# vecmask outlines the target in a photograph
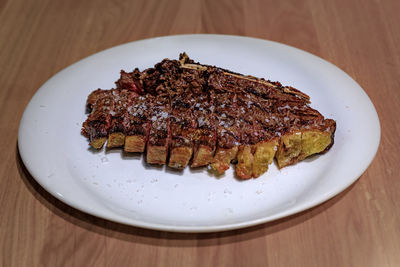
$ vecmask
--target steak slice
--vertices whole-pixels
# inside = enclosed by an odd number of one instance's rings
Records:
[[[212,169],[216,171],[219,174],[224,173],[230,166],[231,161],[235,159],[237,154],[240,143],[240,126],[238,120],[237,103],[237,95],[233,92],[223,91],[221,87],[221,91],[215,89],[215,115],[217,139],[217,149],[211,165]],[[216,89],[218,84],[213,84]]]
[[[124,123],[128,114],[128,109],[132,104],[132,99],[138,95],[132,91],[124,89],[120,90],[116,89],[117,90],[112,90],[113,100],[113,104],[114,108],[110,113],[112,117],[111,122],[107,144],[107,148],[112,148],[123,147],[125,142],[125,133],[126,131]]]
[[[113,90],[105,90],[101,91],[97,90],[88,96],[87,106],[91,111],[87,119],[83,124],[82,130],[82,134],[89,138],[89,143],[93,148],[98,149],[102,148],[106,141],[111,125],[112,116],[111,113],[114,108],[114,102],[112,94]]]
[[[286,124],[284,129],[279,133],[281,134],[279,146],[276,157],[279,168],[291,165],[306,158],[307,157],[314,154],[326,152],[333,144],[333,140],[336,127],[336,122],[330,119],[325,119],[318,111],[307,106],[300,106],[297,102],[279,101],[274,105],[275,111],[283,116],[283,124]]]
[[[170,104],[170,99],[168,94],[161,94],[163,95],[158,95],[153,99],[150,121],[150,126],[149,137],[147,143],[147,162],[151,164],[156,164],[161,165],[166,164],[168,152],[168,148],[170,141],[169,119],[169,115],[171,111]]]
[[[171,103],[171,112],[169,118],[171,138],[169,147],[170,151],[170,154],[168,166],[177,169],[182,169],[186,167],[192,157],[193,149],[193,136],[196,130],[196,125],[193,116],[193,104],[194,100],[192,94],[188,91],[181,93],[170,93]]]
[[[124,150],[127,152],[144,152],[148,138],[151,124],[150,125],[151,106],[153,98],[151,95],[144,95],[142,96],[137,96],[132,98],[131,105],[127,109],[127,116],[125,116],[124,126],[126,135],[125,142]]]
[[[214,110],[215,112],[215,97],[213,91],[203,93],[194,95],[194,99],[193,116],[197,124],[196,131],[193,138],[194,150],[192,162],[190,167],[196,167],[205,166],[211,163],[213,159],[216,147],[216,143],[217,137],[216,132],[215,115]]]
[[[276,154],[277,149],[279,142],[279,138],[274,130],[270,127],[269,122],[271,121],[271,117],[268,109],[271,105],[271,101],[254,95],[250,94],[253,104],[251,105],[253,114],[253,123],[254,135],[258,137],[260,141],[255,144],[254,152],[253,173],[253,177],[258,177],[264,173],[268,170],[268,165],[271,164]]]
[[[111,92],[112,91],[108,90],[97,89],[90,93],[87,99],[86,106],[86,111],[89,113],[91,113],[94,105],[100,99],[109,96]]]
[[[238,121],[241,132],[241,144],[239,147],[237,158],[238,162],[236,166],[236,173],[240,178],[244,179],[248,179],[253,177],[254,154],[253,156],[254,145],[263,140],[259,138],[259,132],[255,132],[255,126],[253,119],[254,112],[253,109],[253,102],[250,94],[241,92],[237,94],[238,117]]]
[[[207,165],[212,162],[216,147],[216,136],[215,113],[214,92],[208,88],[207,82],[209,73],[202,68],[195,68],[187,67],[180,62],[178,62],[181,71],[180,75],[180,79],[171,81],[171,89],[178,93],[187,92],[191,93],[192,118],[195,129],[193,129],[192,134],[193,156],[191,164],[193,168]]]

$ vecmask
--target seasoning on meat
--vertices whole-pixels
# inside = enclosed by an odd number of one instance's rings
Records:
[[[86,108],[89,113],[87,120],[83,123],[82,132],[89,140],[91,146],[98,150],[107,142],[107,148],[124,147],[125,152],[146,152],[146,159],[149,164],[168,164],[170,168],[184,169],[189,163],[191,167],[210,166],[217,174],[222,174],[234,163],[237,176],[242,179],[257,178],[268,170],[268,166],[275,158],[279,168],[294,164],[312,155],[326,152],[333,144],[336,122],[331,119],[326,119],[316,110],[310,107],[310,97],[291,86],[283,86],[279,83],[250,76],[246,76],[217,67],[196,63],[183,53],[178,61],[166,59],[152,67],[141,72],[137,68],[130,72],[121,71],[121,77],[116,83],[116,89],[106,90],[97,89],[88,96]]]

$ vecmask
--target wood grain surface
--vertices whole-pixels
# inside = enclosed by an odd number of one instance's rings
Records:
[[[400,109],[400,0],[330,0],[245,1],[177,0],[168,1],[146,0],[137,1],[115,0],[0,0],[0,119],[1,123],[0,154],[0,266],[271,266],[400,266]],[[381,144],[375,159],[359,180],[345,191],[327,202],[312,209],[290,217],[250,228],[220,233],[198,234],[180,234],[146,230],[114,223],[85,214],[62,203],[48,193],[34,180],[21,162],[17,147],[17,135],[19,122],[25,107],[38,88],[53,75],[65,67],[91,54],[116,45],[145,38],[183,33],[221,33],[257,37],[285,43],[313,53],[339,66],[362,86],[374,103],[380,118],[382,130]]]

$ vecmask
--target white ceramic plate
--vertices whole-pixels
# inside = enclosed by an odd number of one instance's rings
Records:
[[[62,201],[82,211],[117,222],[146,228],[184,232],[207,232],[234,229],[258,224],[284,217],[312,207],[336,195],[354,182],[366,169],[374,157],[380,141],[380,127],[377,114],[371,101],[359,85],[340,69],[316,56],[295,48],[274,42],[251,38],[220,35],[182,35],[156,38],[129,43],[109,49],[88,57],[66,68],[47,81],[36,93],[26,108],[20,124],[18,140],[19,151],[25,165],[35,179],[49,192]],[[337,121],[337,128],[334,147],[327,153],[280,170],[273,163],[268,172],[257,179],[242,181],[235,180],[231,169],[220,179],[210,176],[205,169],[193,171],[187,168],[182,172],[175,172],[168,169],[151,167],[143,163],[143,158],[123,155],[122,150],[92,152],[86,139],[80,134],[81,124],[86,118],[85,101],[91,91],[98,88],[108,89],[113,87],[121,69],[130,71],[135,67],[142,69],[152,66],[164,58],[176,58],[184,50],[190,57],[205,64],[215,65],[237,72],[279,81],[286,85],[291,85],[311,96],[312,106],[324,115]]]

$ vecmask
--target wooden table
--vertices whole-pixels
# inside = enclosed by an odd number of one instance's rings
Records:
[[[400,126],[399,113],[400,94],[400,0],[381,0],[233,1],[164,1],[88,0],[84,1],[38,0],[1,0],[0,5],[0,116],[1,120],[0,159],[1,182],[0,197],[0,266],[236,266],[400,266]],[[312,209],[287,218],[250,228],[220,233],[198,234],[182,234],[153,231],[117,224],[85,214],[58,201],[37,184],[22,164],[17,147],[17,134],[19,122],[25,107],[36,90],[50,77],[65,67],[91,54],[122,43],[150,37],[184,33],[218,33],[258,37],[285,43],[313,53],[339,66],[361,85],[373,101],[380,117],[382,132],[381,144],[376,157],[368,169],[354,185],[327,202]]]

